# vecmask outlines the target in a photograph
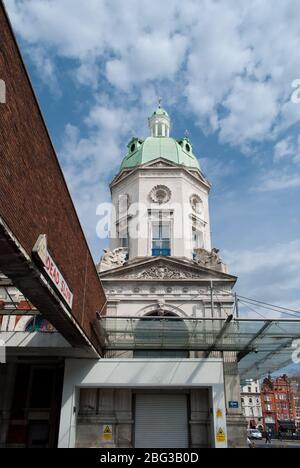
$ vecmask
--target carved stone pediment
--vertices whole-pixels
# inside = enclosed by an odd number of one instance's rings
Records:
[[[146,268],[145,269],[127,276],[128,279],[146,279],[144,280],[151,279],[149,280],[156,279],[158,280],[169,279],[175,280],[180,279],[196,279],[200,277],[200,275],[190,271],[186,270],[182,270],[161,264],[162,265],[158,265]]]
[[[159,258],[148,260],[142,260],[133,264],[128,263],[122,267],[115,270],[101,273],[100,276],[102,280],[125,280],[150,281],[155,280],[159,281],[186,280],[186,281],[193,280],[231,280],[235,282],[237,278],[219,271],[213,271],[199,265],[197,265],[193,262],[189,262],[185,260],[177,259],[176,260],[167,258],[163,259]]]

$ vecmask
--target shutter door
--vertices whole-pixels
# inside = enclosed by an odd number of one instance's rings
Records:
[[[152,394],[136,394],[136,401],[135,424],[135,448],[189,448],[188,437],[188,419],[187,396],[178,394],[168,395],[164,394],[160,395]]]

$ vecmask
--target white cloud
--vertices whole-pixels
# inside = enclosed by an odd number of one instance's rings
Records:
[[[125,52],[120,59],[114,59],[107,62],[106,70],[108,80],[114,85],[125,90],[129,89],[132,85],[154,80],[172,79],[181,66],[185,55],[187,44],[186,38],[176,33],[173,37],[148,34],[137,38],[136,43]]]
[[[42,77],[54,89],[57,81],[56,72],[64,58],[64,71],[76,77],[77,85],[90,89],[90,107],[80,126],[68,125],[64,134],[64,143],[61,153],[63,165],[81,218],[89,218],[85,225],[94,231],[95,224],[95,205],[109,194],[100,191],[117,170],[125,150],[125,142],[134,134],[144,136],[149,108],[154,105],[158,94],[162,95],[166,106],[175,104],[205,132],[215,132],[222,141],[246,150],[267,140],[274,144],[274,159],[278,164],[298,162],[296,140],[288,140],[287,129],[300,122],[300,106],[291,102],[291,84],[299,75],[299,51],[300,37],[299,4],[298,0],[283,0],[275,4],[270,0],[184,0],[153,1],[143,0],[5,0],[14,28],[23,42],[24,51],[32,52],[31,59]],[[300,174],[296,166],[296,171],[289,168],[272,170],[260,176],[255,191],[269,191],[300,187]],[[234,166],[216,164],[214,169],[203,161],[216,178],[234,172]],[[106,91],[108,96],[98,96]]]
[[[264,83],[248,81],[239,77],[234,82],[231,94],[225,99],[224,104],[229,113],[220,123],[221,130],[220,135],[222,141],[242,145],[251,142],[261,141],[270,137],[272,127],[278,114],[278,106],[275,91],[270,83]]]
[[[298,293],[300,286],[300,238],[290,242],[271,246],[267,245],[254,249],[248,250],[226,251],[224,256],[230,267],[231,273],[239,275],[239,280],[237,284],[237,290],[241,295],[274,304],[295,309],[300,311],[300,301]]]
[[[272,1],[260,0],[237,1],[189,0],[182,2],[171,0],[167,2],[142,0],[90,0],[86,3],[79,0],[6,0],[13,23],[20,36],[32,47],[44,48],[52,56],[77,59],[76,73],[79,83],[91,84],[95,89],[101,80],[97,63],[101,62],[106,78],[115,90],[133,91],[138,98],[150,81],[155,82],[168,81],[171,93],[186,96],[189,107],[194,113],[198,124],[206,131],[220,131],[221,140],[244,148],[248,143],[277,138],[279,132],[300,121],[300,107],[290,102],[292,81],[298,78],[300,31],[298,0],[285,0],[278,3],[275,9]]]
[[[291,137],[289,137],[282,140],[281,140],[275,145],[274,150],[274,157],[275,161],[278,161],[283,159],[294,154],[294,147],[292,143]]]
[[[118,171],[122,159],[125,155],[126,149],[124,142],[134,134],[134,127],[140,125],[140,112],[135,108],[125,110],[121,107],[112,107],[102,96],[98,96],[96,103],[85,119],[86,127],[86,135],[82,135],[79,128],[70,124],[65,127],[64,142],[60,157],[69,188],[75,202],[79,217],[86,228],[86,233],[94,252],[95,247],[100,241],[96,239],[96,226],[97,222],[96,209],[99,204],[110,200],[108,183]]]
[[[300,134],[295,137],[290,136],[281,140],[275,145],[274,150],[274,158],[275,162],[280,162],[283,160],[293,161],[295,164],[300,163]]]
[[[267,171],[260,176],[257,185],[251,191],[264,192],[278,191],[282,190],[300,188],[300,170],[293,170],[289,169],[278,169]]]

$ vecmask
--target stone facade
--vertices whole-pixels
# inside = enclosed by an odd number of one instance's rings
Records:
[[[107,297],[107,317],[114,318],[125,319],[132,317],[136,319],[148,316],[171,316],[183,319],[225,319],[232,314],[234,302],[232,291],[237,278],[229,274],[226,266],[222,260],[218,249],[212,248],[209,203],[210,184],[198,168],[174,164],[170,155],[165,159],[161,156],[157,159],[153,153],[153,160],[119,172],[111,184],[112,202],[115,209],[115,217],[112,221],[112,230],[114,234],[110,241],[110,252],[106,252],[99,266],[100,275]],[[227,402],[227,426],[229,447],[243,447],[246,443],[246,423],[242,413],[237,359],[235,353],[222,353],[215,349],[209,356],[218,358],[223,357],[225,386],[224,391]],[[190,446],[196,448],[209,446],[211,441],[210,408],[208,393],[203,389],[190,391]],[[127,248],[128,256],[122,265],[117,266],[114,261],[114,255],[123,246],[121,236],[117,236],[126,225],[128,237]],[[130,358],[138,356],[133,350],[112,349],[105,354],[106,358]],[[154,248],[156,237],[156,225],[168,225],[165,234],[165,243],[162,236],[161,249]],[[186,348],[186,357],[199,359],[207,357],[207,353],[202,350]],[[134,224],[140,228],[137,236],[131,235]],[[104,260],[111,256],[111,266],[107,268]],[[145,343],[146,355],[152,356]],[[156,355],[163,355],[163,351],[155,350]],[[234,402],[237,407],[231,408],[230,402]],[[112,389],[111,398],[115,395]],[[115,432],[117,438],[118,427]]]
[[[243,413],[247,421],[248,428],[253,429],[257,428],[262,430],[264,428],[263,423],[263,418],[261,397],[260,390],[260,382],[256,380],[250,380],[245,382],[245,384],[241,388],[242,403]]]
[[[177,166],[164,163],[162,167],[150,164],[121,175],[114,180],[112,186],[112,202],[118,214],[118,206],[120,198],[127,194],[129,200],[128,219],[128,226],[129,232],[134,222],[137,204],[141,206],[144,211],[140,211],[142,231],[136,239],[133,235],[129,239],[129,259],[151,256],[151,240],[152,236],[151,229],[152,221],[151,216],[147,217],[147,210],[151,210],[152,218],[158,212],[171,213],[172,233],[172,256],[193,259],[191,227],[195,221],[203,235],[203,242],[200,246],[211,252],[210,223],[208,197],[210,187],[207,181],[197,173]],[[157,185],[161,185],[166,186],[172,194],[170,200],[163,205],[153,202],[150,194]],[[190,199],[195,193],[202,201],[200,213],[195,213],[191,204]],[[111,251],[120,247],[120,240],[113,237],[110,242]]]
[[[80,393],[80,405],[77,432],[76,448],[130,448],[134,447],[134,407],[133,403],[135,394],[133,390],[123,389],[82,389]],[[189,397],[189,430],[190,448],[208,448],[211,444],[211,421],[209,408],[210,406],[208,390],[203,389],[191,390],[188,395]],[[112,426],[112,441],[106,441],[99,437],[99,427],[107,425]]]

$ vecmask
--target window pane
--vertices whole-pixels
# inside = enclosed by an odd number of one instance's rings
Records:
[[[204,244],[203,239],[204,241],[204,237],[202,232],[200,231],[196,231],[194,228],[193,231],[193,247],[194,249],[199,248],[203,248]]]
[[[154,240],[153,243],[153,249],[161,249],[162,247],[162,242],[159,240]]]
[[[155,223],[153,225],[153,239],[160,239],[160,231],[159,224]]]
[[[158,136],[163,136],[163,128],[162,124],[158,124]]]
[[[170,239],[170,224],[168,223],[163,223],[162,226],[162,239]]]
[[[170,249],[170,240],[163,240],[162,243],[162,248],[165,249]]]

